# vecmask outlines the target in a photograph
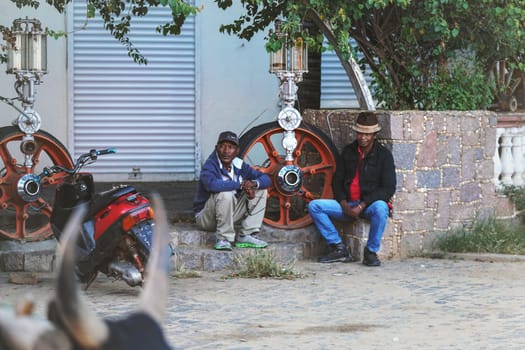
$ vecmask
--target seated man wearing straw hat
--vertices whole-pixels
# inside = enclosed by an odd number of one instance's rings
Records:
[[[396,177],[393,156],[389,150],[376,141],[376,134],[381,130],[376,115],[372,112],[361,112],[358,117],[353,129],[356,133],[356,140],[344,147],[337,161],[337,167],[332,182],[332,187],[334,199],[320,199],[311,201],[308,208],[313,221],[320,233],[327,241],[329,248],[328,254],[319,258],[319,262],[324,263],[352,261],[350,249],[345,246],[332,220],[345,221],[354,220],[361,217],[370,220],[370,230],[364,252],[363,264],[369,266],[380,266],[380,261],[377,256],[386,225],[389,213],[389,207],[388,203],[395,191],[396,185]]]

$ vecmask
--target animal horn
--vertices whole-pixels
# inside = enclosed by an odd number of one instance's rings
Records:
[[[152,195],[152,200],[155,216],[155,221],[152,248],[151,254],[148,260],[146,271],[146,281],[145,286],[140,296],[140,308],[160,324],[162,324],[164,320],[166,310],[169,288],[169,264],[170,256],[168,222],[165,208],[162,200],[159,194],[156,193]]]
[[[76,241],[81,228],[82,219],[87,209],[87,205],[82,205],[80,208],[76,209],[65,227],[59,251],[61,258],[59,274],[57,280],[56,296],[54,301],[56,308],[56,312],[61,324],[66,328],[71,337],[75,339],[83,348],[96,348],[102,344],[109,336],[109,330],[105,322],[97,317],[91,310],[81,296],[80,288],[75,275],[75,270],[76,258],[75,254],[76,248]]]

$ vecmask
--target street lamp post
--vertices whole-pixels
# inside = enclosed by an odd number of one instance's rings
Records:
[[[278,188],[286,194],[293,194],[300,190],[302,185],[302,173],[300,168],[293,164],[294,158],[293,152],[297,146],[297,141],[294,130],[301,124],[302,118],[301,114],[294,106],[297,99],[297,84],[303,79],[303,74],[308,72],[308,61],[307,46],[302,38],[290,38],[288,34],[282,32],[282,22],[279,20],[275,20],[275,34],[282,42],[281,48],[276,52],[270,52],[270,65],[269,69],[270,73],[275,74],[279,80],[279,94],[282,104],[282,108],[277,117],[278,124],[284,129],[282,145],[286,152],[285,159],[285,164],[279,171],[276,177]]]
[[[297,144],[294,131],[300,124],[302,120],[300,112],[294,107],[297,96],[297,84],[303,79],[303,74],[308,72],[308,61],[307,46],[302,38],[293,39],[281,31],[282,26],[282,22],[278,20],[275,23],[275,35],[282,40],[283,44],[277,52],[270,52],[270,73],[275,74],[279,80],[280,97],[283,107],[277,118],[279,124],[284,130],[283,146],[286,151],[286,156],[285,160],[289,162],[293,161],[293,152]]]
[[[23,109],[17,108],[10,99],[5,101],[20,112],[19,116],[13,121],[13,125],[17,125],[20,130],[25,134],[21,144],[21,149],[25,156],[25,166],[31,169],[32,165],[31,156],[36,147],[33,135],[40,129],[41,123],[40,115],[33,108],[36,97],[36,91],[35,86],[41,83],[42,76],[47,73],[47,36],[40,23],[37,19],[15,19],[11,31],[12,35],[8,40],[9,43],[7,51],[7,68],[6,73],[16,75],[15,89],[21,102]]]

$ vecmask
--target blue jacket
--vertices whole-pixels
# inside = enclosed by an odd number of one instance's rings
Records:
[[[228,191],[240,190],[242,180],[258,181],[258,189],[265,189],[271,186],[271,178],[266,174],[257,170],[248,164],[244,162],[239,158],[235,158],[232,164],[237,180],[232,179],[224,180],[223,175],[229,177],[227,170],[223,168],[216,151],[213,151],[204,164],[201,171],[196,193],[194,197],[193,209],[195,214],[199,213],[204,207],[205,203],[212,193]]]

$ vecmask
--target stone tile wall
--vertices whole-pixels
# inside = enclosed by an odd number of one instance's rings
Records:
[[[489,111],[462,112],[452,111],[439,112],[431,111],[378,111],[378,118],[382,127],[378,137],[382,143],[391,149],[396,164],[397,180],[397,190],[393,200],[394,210],[383,239],[381,255],[388,258],[409,256],[430,247],[436,237],[463,225],[471,225],[475,219],[492,216],[499,217],[513,217],[515,213],[512,203],[505,197],[497,193],[493,182],[494,174],[494,163],[493,158],[496,148],[496,132],[497,114]],[[354,134],[351,128],[359,111],[353,110],[306,110],[303,116],[305,121],[318,127],[330,136],[339,150],[354,139]],[[360,251],[366,238],[354,235],[347,230],[364,231],[355,227],[346,227],[344,233],[354,238],[353,246]]]

